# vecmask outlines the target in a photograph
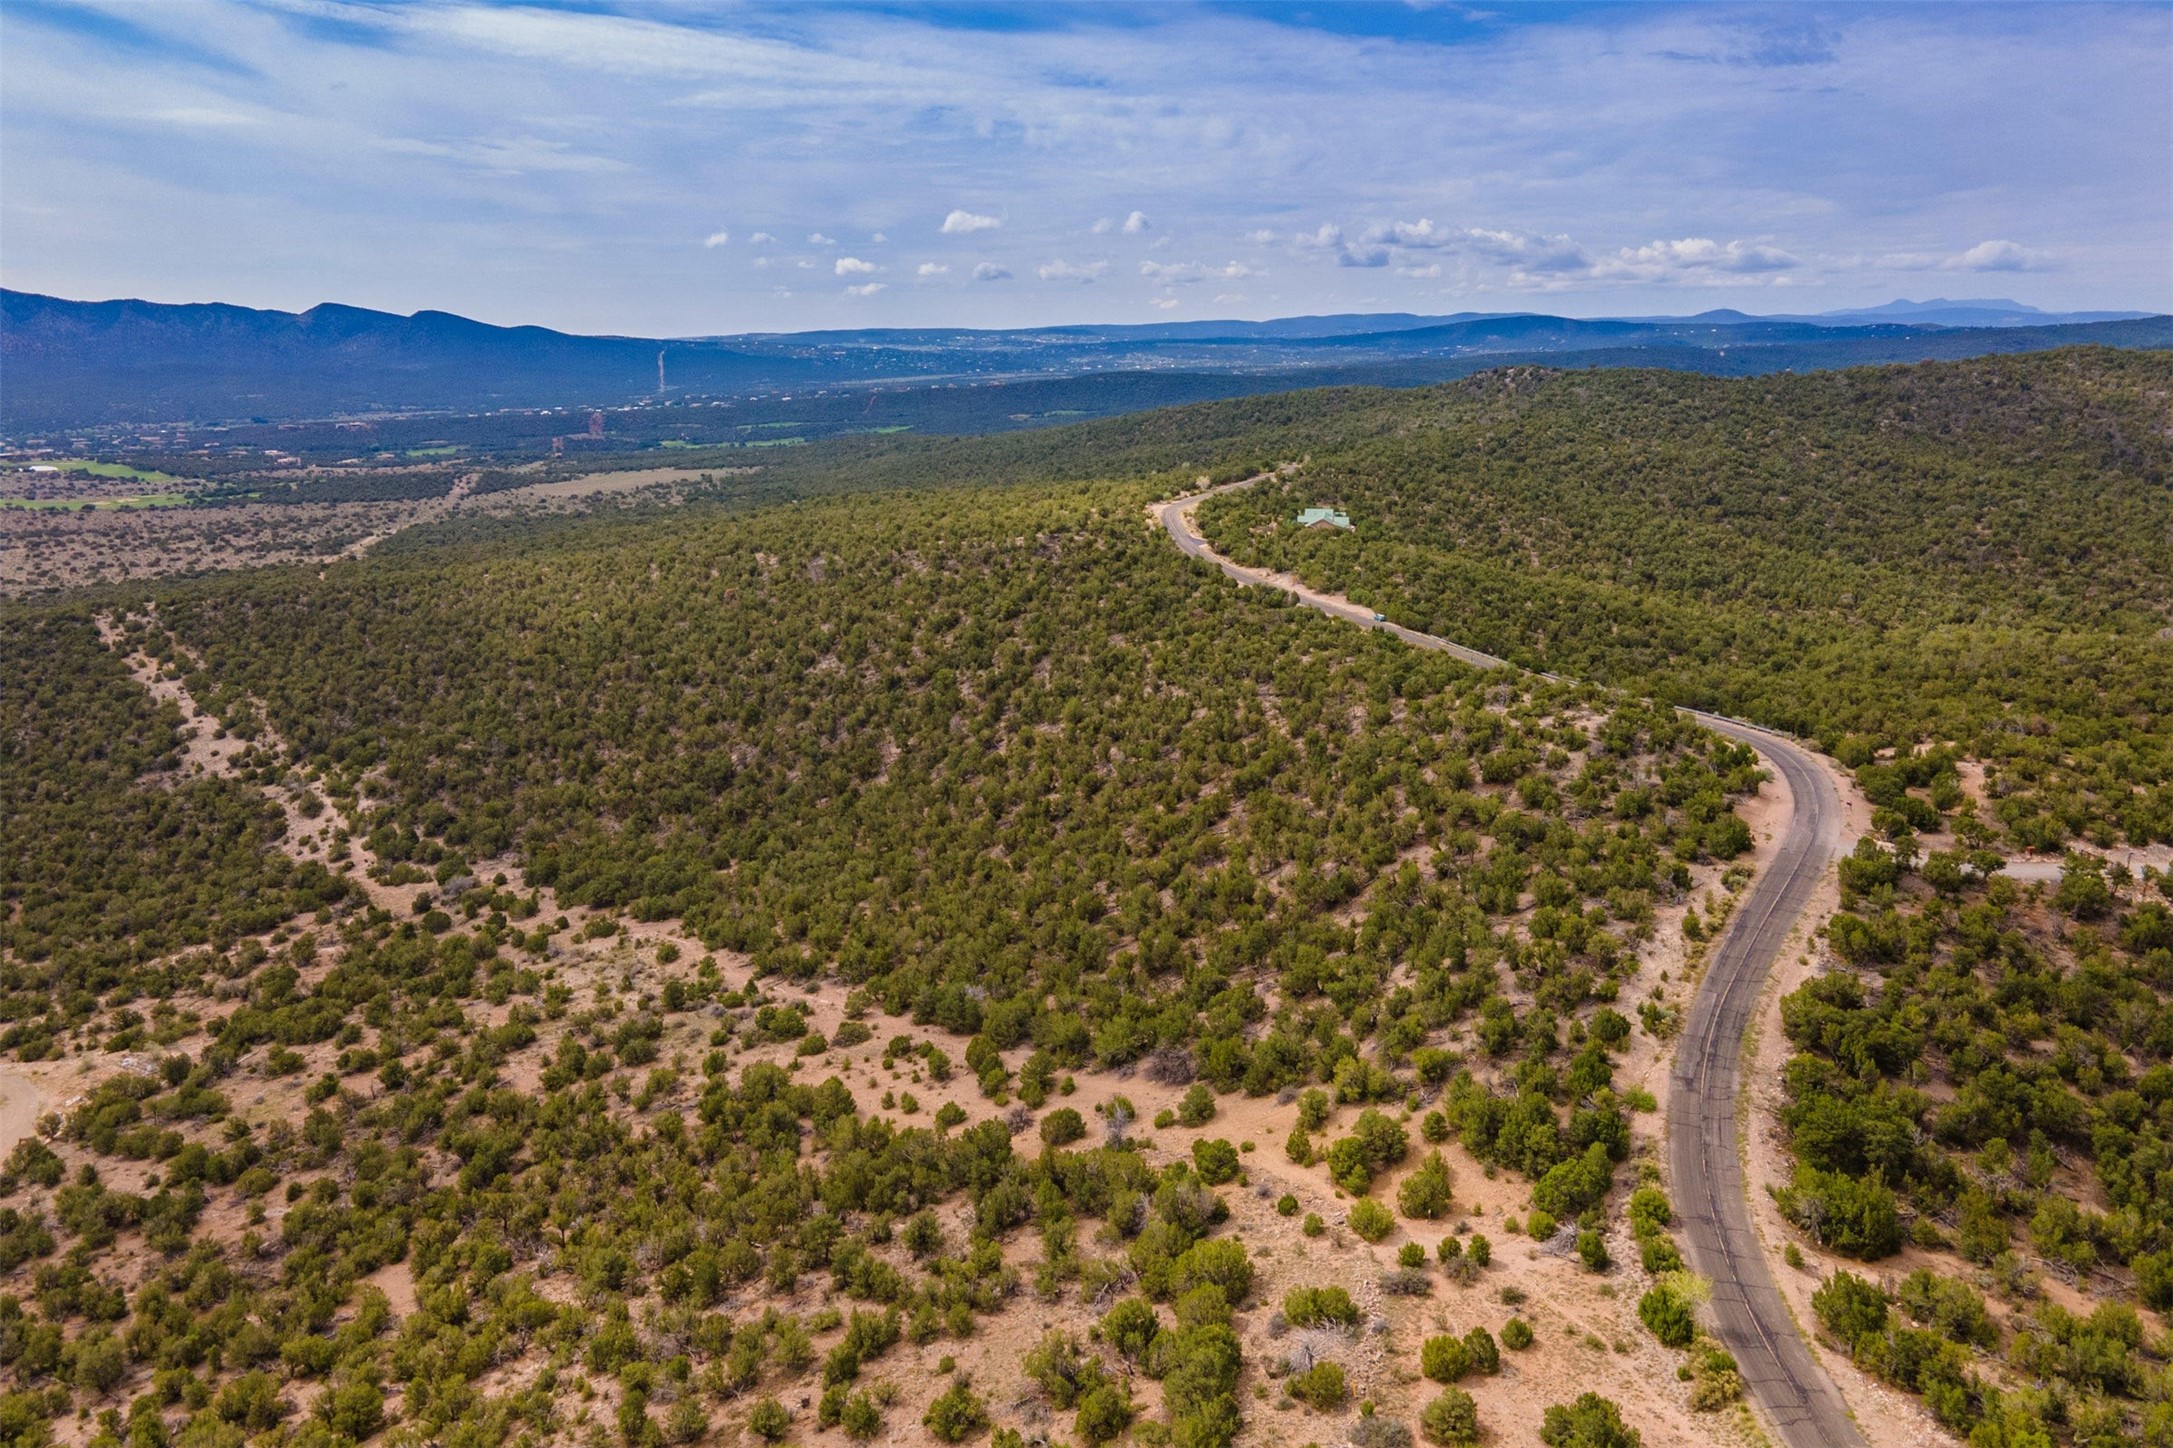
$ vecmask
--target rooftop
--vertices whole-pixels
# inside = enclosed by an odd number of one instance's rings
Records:
[[[1341,529],[1350,529],[1352,524],[1348,514],[1338,509],[1316,506],[1305,509],[1297,518],[1299,527],[1311,527],[1323,524]]]

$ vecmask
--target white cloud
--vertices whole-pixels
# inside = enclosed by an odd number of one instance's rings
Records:
[[[1678,241],[1651,241],[1643,246],[1626,246],[1614,254],[1592,262],[1587,274],[1598,280],[1626,280],[1630,283],[1692,283],[1696,285],[1741,285],[1745,279],[1785,271],[1802,263],[1783,250],[1751,241],[1715,241],[1710,237],[1683,237]]]
[[[1129,235],[1139,235],[1150,229],[1150,222],[1142,211],[1133,210],[1128,215],[1122,225],[1123,233]]]
[[[1292,239],[1299,250],[1333,254],[1339,268],[1392,268],[1400,275],[1417,279],[1439,279],[1447,271],[1438,256],[1453,253],[1483,267],[1504,268],[1508,285],[1522,289],[1559,290],[1576,283],[1713,285],[1766,283],[1804,264],[1797,256],[1766,242],[1690,237],[1663,239],[1598,255],[1567,234],[1531,232],[1501,227],[1445,226],[1424,218],[1372,222],[1354,235],[1331,223]]]
[[[1003,224],[998,217],[977,214],[961,209],[953,209],[946,216],[939,229],[941,233],[948,235],[969,234],[998,228]]]
[[[1347,242],[1342,227],[1333,223],[1324,223],[1315,232],[1295,234],[1291,243],[1302,251],[1334,252],[1338,266],[1366,268],[1387,266],[1391,259],[1389,248],[1370,235],[1356,242]]]
[[[749,236],[748,241],[749,245],[765,245],[773,243],[776,239],[770,233],[758,231]]]
[[[1093,235],[1106,235],[1112,233],[1119,224],[1106,216],[1094,221],[1089,229]]]
[[[712,249],[723,246],[730,242],[731,238],[729,231],[723,230],[718,230],[707,236],[703,243],[704,248]]]
[[[808,244],[818,246],[831,246],[836,245],[835,239],[818,231],[810,234],[807,238]]]
[[[1736,240],[1721,244],[1709,238],[1692,237],[1675,240],[1657,240],[1642,247],[1625,248],[1593,265],[1592,274],[1600,278],[1621,277],[1632,280],[1668,280],[1693,272],[1716,272],[1738,275],[1778,272],[1801,265],[1797,258],[1778,248]]]
[[[1987,240],[1948,260],[1942,265],[1949,270],[1986,272],[2009,272],[2041,270],[2050,264],[2050,257],[2044,251],[2028,248],[2009,240]]]
[[[1391,221],[1370,226],[1366,233],[1366,240],[1377,245],[1384,243],[1399,247],[1418,249],[1428,249],[1450,245],[1454,239],[1453,234],[1445,228],[1437,228],[1429,218],[1421,218],[1414,222]]]
[[[919,265],[916,274],[921,277],[930,277],[949,274],[950,268],[947,264],[933,262],[924,262]]]
[[[1043,281],[1063,281],[1083,283],[1092,282],[1108,270],[1108,262],[1075,263],[1059,258],[1037,267],[1037,274]]]
[[[875,273],[881,269],[877,265],[855,257],[848,256],[837,259],[834,269],[837,276],[866,275]]]
[[[856,297],[870,297],[883,290],[886,284],[878,282],[870,282],[864,284],[849,286],[844,289],[845,294]]]
[[[1256,245],[1268,245],[1278,240],[1278,234],[1270,230],[1260,229],[1248,233],[1246,239]]]
[[[1198,283],[1209,279],[1234,280],[1249,277],[1255,274],[1251,267],[1234,260],[1218,268],[1195,262],[1161,263],[1150,261],[1141,263],[1140,274],[1144,277],[1166,283]]]
[[[1565,234],[1537,235],[1502,229],[1466,228],[1463,234],[1466,247],[1482,259],[1512,266],[1525,273],[1572,273],[1588,270],[1592,263],[1583,248]]]
[[[884,232],[879,231],[872,233],[870,238],[871,244],[876,244],[878,245],[887,244],[888,238]]]
[[[1011,278],[1013,274],[1009,269],[992,262],[981,262],[974,267],[972,275],[975,281],[991,281]]]
[[[150,118],[165,124],[219,129],[260,126],[266,123],[263,117],[232,110],[211,107],[185,106],[154,111]]]
[[[1174,308],[1179,305],[1179,299],[1173,296],[1163,296],[1150,299],[1153,306],[1165,310]]]

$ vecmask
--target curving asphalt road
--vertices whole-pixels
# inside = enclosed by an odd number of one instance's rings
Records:
[[[1831,779],[1808,752],[1782,736],[1742,721],[1692,710],[1687,713],[1715,732],[1749,745],[1778,770],[1794,802],[1789,826],[1770,864],[1740,903],[1712,957],[1688,1016],[1671,1077],[1667,1114],[1668,1169],[1689,1265],[1712,1284],[1711,1315],[1714,1334],[1736,1358],[1748,1391],[1788,1448],[1862,1448],[1864,1441],[1830,1379],[1795,1325],[1751,1223],[1735,1125],[1742,1045],[1768,971],[1787,942],[1841,848],[1841,806]],[[1209,561],[1241,584],[1278,588],[1325,613],[1482,668],[1515,667],[1503,659],[1382,620],[1345,598],[1308,588],[1290,576],[1244,567],[1215,552],[1192,524],[1193,511],[1204,498],[1260,482],[1259,475],[1172,500],[1154,511],[1182,553]]]

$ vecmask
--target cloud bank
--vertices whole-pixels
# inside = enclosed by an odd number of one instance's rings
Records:
[[[1540,293],[1554,309],[1595,313],[1758,305],[1786,287],[1791,311],[1887,301],[1929,272],[2008,277],[2018,299],[2049,307],[2173,307],[2173,188],[2146,182],[2173,172],[2173,7],[1876,7],[1817,14],[1664,4],[1574,11],[1414,7],[1122,9],[1054,3],[925,14],[876,6],[638,7],[460,0],[392,6],[355,0],[78,0],[72,5],[0,5],[0,239],[9,285],[82,297],[129,295],[300,308],[325,299],[621,333],[709,332],[867,323],[1003,325],[1185,314],[1518,308]],[[917,285],[845,296],[843,286],[777,291],[778,268],[866,287],[909,273]]]

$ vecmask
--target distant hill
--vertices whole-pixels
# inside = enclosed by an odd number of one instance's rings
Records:
[[[2131,320],[2150,315],[2146,313],[2110,311],[2051,313],[2007,299],[1978,299],[1950,300],[1941,298],[1918,302],[1901,299],[1874,307],[1836,311],[1804,319],[1838,323],[1887,321],[1953,327],[2020,327]]]
[[[285,420],[355,413],[620,405],[659,394],[659,363],[666,397],[739,396],[830,386],[1082,378],[1111,373],[1180,372],[1225,379],[1193,395],[1277,389],[1352,379],[1407,386],[1510,361],[1575,360],[1575,365],[1643,365],[1732,374],[1969,356],[2092,342],[2123,347],[2173,347],[2173,320],[2138,314],[2046,314],[2007,301],[1905,302],[1837,317],[1757,317],[1721,310],[1686,318],[1578,319],[1539,314],[1357,314],[1279,319],[1004,330],[889,329],[668,339],[573,335],[538,327],[500,327],[433,310],[407,316],[327,303],[297,314],[216,304],[171,305],[134,300],[85,302],[0,290],[0,433],[153,421]]]
[[[659,343],[642,339],[574,336],[538,327],[498,327],[432,310],[406,316],[326,303],[298,314],[214,304],[168,305],[129,300],[85,303],[5,290],[0,298],[0,424],[10,428],[169,418],[280,418],[372,409],[473,408],[532,404],[540,399],[623,398],[655,389]],[[680,344],[689,381],[722,388],[792,377],[810,369],[786,359],[753,360],[716,344]]]

